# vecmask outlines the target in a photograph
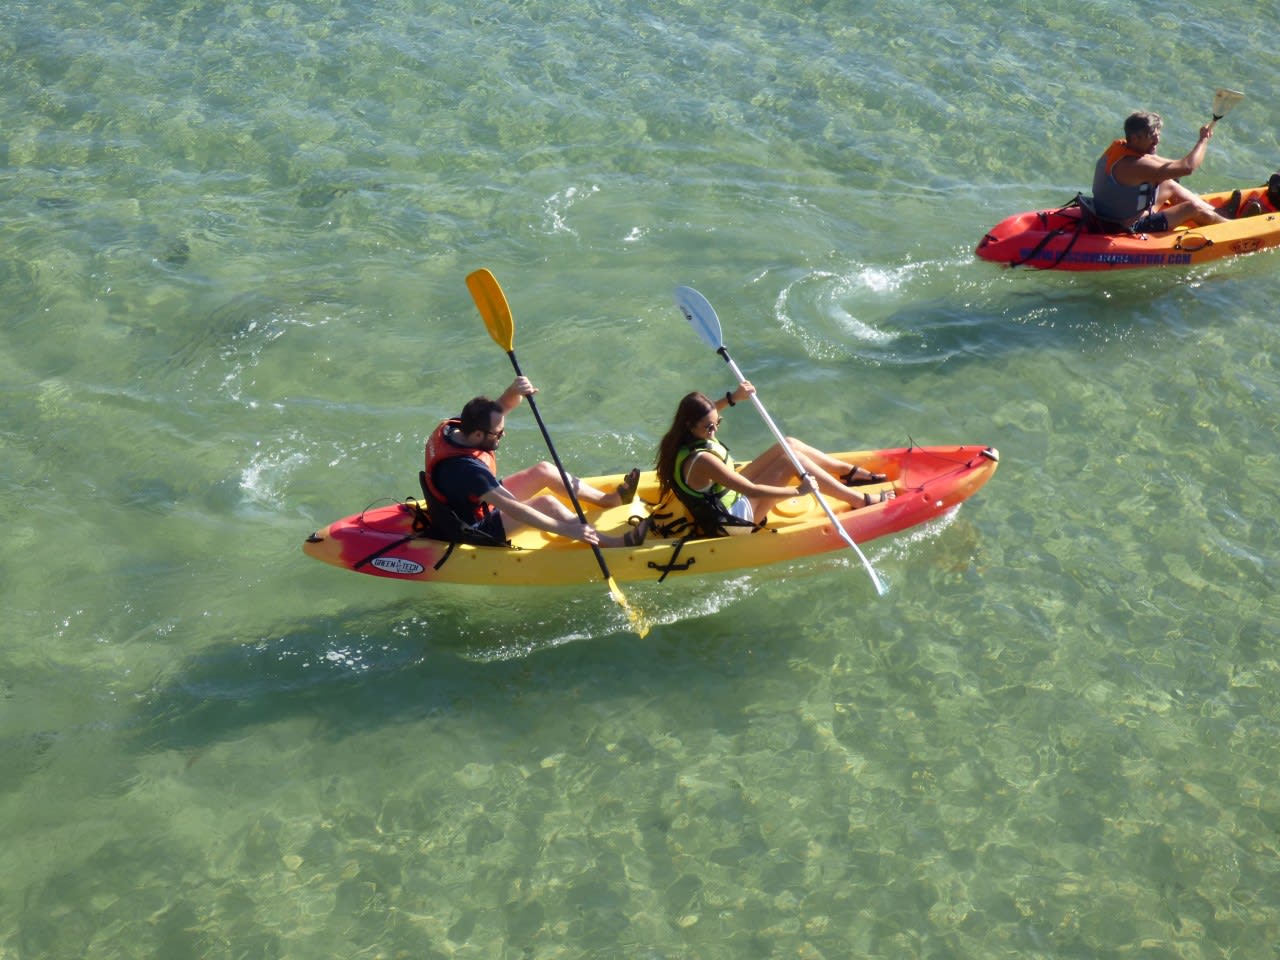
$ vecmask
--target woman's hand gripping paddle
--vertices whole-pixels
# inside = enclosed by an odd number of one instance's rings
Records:
[[[1217,89],[1215,93],[1212,106],[1212,119],[1209,125],[1211,128],[1244,98],[1244,93],[1228,89]]]
[[[703,341],[720,355],[729,365],[738,382],[742,382],[745,378],[723,344],[721,326],[714,308],[699,292],[688,286],[677,286],[675,294],[676,304]],[[870,577],[879,595],[884,595],[885,589],[876,572],[857,544],[836,518],[831,508],[815,485],[812,494],[825,513],[835,530],[856,553]],[[800,477],[805,476],[805,471],[780,430],[763,405],[757,393],[752,393],[751,400],[783,451],[785,452]]]
[[[506,351],[517,376],[523,376],[514,351],[514,320],[505,295],[496,279],[490,271],[483,268],[467,275],[466,283],[492,339]],[[590,544],[613,600],[622,606],[633,629],[642,639],[650,629],[647,619],[640,613],[632,608],[614,580],[598,545]],[[527,396],[528,402],[569,497],[580,521],[586,523],[585,515],[574,491],[569,477],[560,459],[532,396]]]

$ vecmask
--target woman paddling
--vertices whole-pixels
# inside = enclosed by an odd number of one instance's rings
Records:
[[[756,391],[746,380],[716,401],[699,392],[691,392],[681,399],[671,425],[659,444],[656,467],[662,497],[673,492],[690,511],[700,536],[720,536],[737,529],[758,528],[772,506],[784,499],[818,490],[856,509],[893,498],[891,489],[867,495],[850,487],[886,481],[887,477],[839,460],[800,441],[788,437],[786,441],[807,473],[796,487],[781,485],[796,480],[795,470],[782,446],[775,444],[737,471],[727,449],[717,438],[721,410],[751,397]]]

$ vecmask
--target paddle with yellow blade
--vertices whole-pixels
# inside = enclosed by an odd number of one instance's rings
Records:
[[[1242,100],[1246,94],[1241,92],[1224,88],[1215,91],[1212,107],[1212,119],[1209,125],[1211,128]]]
[[[495,277],[488,269],[483,268],[467,275],[466,283],[492,339],[506,351],[517,376],[523,375],[514,350],[514,319],[504,293]],[[590,544],[613,600],[623,608],[632,627],[641,638],[649,632],[649,622],[640,612],[632,608],[614,580],[598,545]],[[532,395],[527,399],[572,505],[580,521],[586,523],[585,515],[575,493],[570,479],[559,457]]]
[[[704,342],[715,350],[728,364],[739,383],[745,379],[740,369],[731,357],[723,343],[721,327],[717,314],[707,299],[692,287],[677,286],[675,293],[676,305]],[[885,588],[873,567],[851,536],[838,521],[829,505],[815,485],[812,494],[837,533],[858,556],[870,577],[879,595],[885,594]],[[784,436],[763,405],[756,393],[752,393],[751,400],[780,447],[785,453],[799,476],[805,476],[805,470]]]

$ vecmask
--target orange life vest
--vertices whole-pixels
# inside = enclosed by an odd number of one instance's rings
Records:
[[[1105,163],[1105,172],[1108,176],[1112,175],[1115,165],[1118,161],[1127,157],[1137,158],[1143,156],[1143,152],[1128,145],[1126,139],[1118,139],[1108,146],[1103,155]]]
[[[448,501],[435,484],[434,468],[443,461],[458,457],[471,457],[480,461],[496,478],[497,474],[496,458],[492,451],[462,446],[450,440],[447,435],[450,429],[460,429],[460,420],[450,419],[441,422],[426,441],[424,453],[426,485],[431,496],[442,504],[449,506]],[[470,519],[474,524],[483,521],[493,509],[481,499],[470,505]]]

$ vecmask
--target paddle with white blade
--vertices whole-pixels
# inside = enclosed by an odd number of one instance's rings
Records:
[[[745,377],[724,346],[720,322],[714,309],[706,298],[693,288],[681,285],[675,289],[675,303],[705,343],[716,351],[729,365],[738,382],[742,382]],[[879,595],[884,595],[885,588],[873,567],[851,536],[838,521],[829,505],[814,482],[812,494],[837,532],[856,553],[870,577]],[[753,392],[750,399],[781,448],[788,457],[799,476],[806,477],[806,472],[782,433],[765,408],[757,393]]]
[[[466,276],[466,284],[493,340],[506,351],[517,376],[523,375],[514,350],[514,319],[505,295],[493,274],[487,269],[482,268]],[[611,596],[624,610],[632,627],[642,639],[650,629],[647,618],[631,607],[612,576],[598,544],[590,544]],[[532,395],[525,397],[534,415],[546,445],[577,516],[583,524],[587,521],[570,479],[558,455]]]
[[[1212,119],[1209,125],[1211,128],[1242,100],[1246,94],[1238,91],[1223,88],[1215,91],[1212,107]]]

